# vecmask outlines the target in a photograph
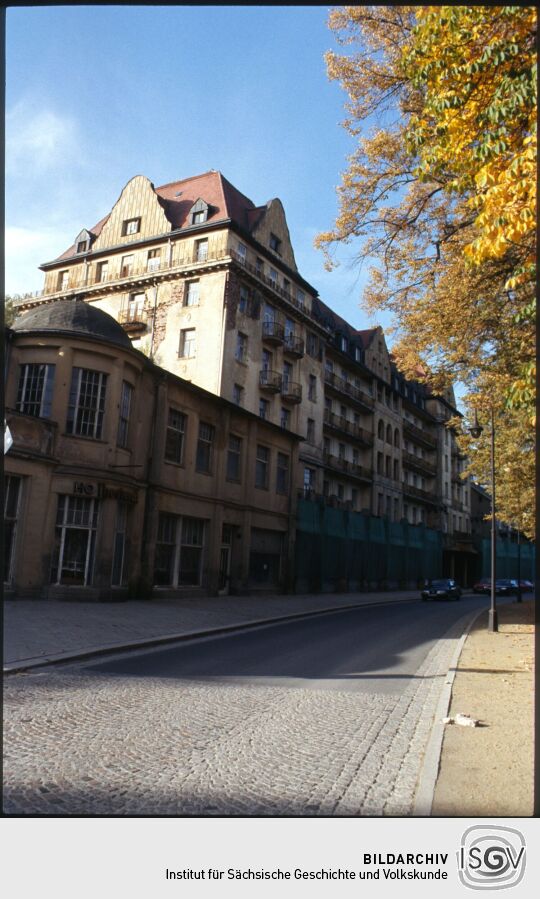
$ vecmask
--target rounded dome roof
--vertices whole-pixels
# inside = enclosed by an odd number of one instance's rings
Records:
[[[44,304],[18,317],[11,326],[13,330],[21,333],[33,331],[46,332],[65,332],[81,336],[92,337],[127,348],[132,349],[131,340],[118,322],[106,312],[84,301],[62,300]]]

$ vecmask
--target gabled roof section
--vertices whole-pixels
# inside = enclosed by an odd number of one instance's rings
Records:
[[[312,310],[315,317],[333,331],[344,335],[351,341],[358,343],[361,347],[365,349],[370,346],[375,336],[381,329],[377,327],[371,329],[357,330],[337,314],[319,298],[314,298],[312,304]]]
[[[202,198],[210,208],[207,221],[211,222],[232,219],[245,229],[250,230],[249,214],[257,210],[254,203],[239,191],[218,171],[211,171],[188,179],[172,182],[156,188],[156,192],[163,201],[166,214],[174,229],[190,226],[189,213],[198,199]]]

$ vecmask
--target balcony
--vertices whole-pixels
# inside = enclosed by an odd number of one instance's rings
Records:
[[[283,401],[295,404],[301,402],[302,398],[302,387],[300,383],[283,378],[282,383],[281,392]]]
[[[285,340],[284,326],[278,320],[272,320],[268,321],[266,320],[262,322],[262,340],[274,346],[282,345]]]
[[[368,447],[373,445],[373,435],[356,423],[325,409],[324,416],[324,422],[327,428],[344,433],[351,437],[355,438],[358,442]]]
[[[333,372],[325,371],[325,384],[341,395],[345,395],[354,402],[369,412],[373,411],[375,403],[374,399],[361,389],[335,374]]]
[[[282,386],[282,376],[280,373],[266,369],[259,372],[259,385],[260,389],[271,393],[279,393]]]
[[[127,333],[136,333],[145,331],[147,327],[148,314],[146,309],[142,308],[128,309],[120,310],[118,317],[119,322]]]
[[[440,500],[439,500],[438,496],[425,490],[403,483],[403,494],[417,500],[428,503],[432,505],[439,505]]]
[[[325,467],[338,472],[345,474],[350,477],[364,481],[373,481],[373,476],[372,470],[357,463],[347,460],[341,456],[337,456],[324,451],[323,456]]]
[[[403,430],[404,434],[410,437],[414,440],[430,448],[435,448],[437,445],[437,439],[426,431],[414,425],[406,419],[403,419]]]
[[[296,358],[303,358],[305,351],[304,341],[293,334],[285,334],[284,349],[284,353],[285,353]]]
[[[404,467],[410,468],[419,471],[428,473],[433,476],[435,476],[437,471],[436,465],[423,458],[407,452],[403,450],[402,455],[402,462]]]

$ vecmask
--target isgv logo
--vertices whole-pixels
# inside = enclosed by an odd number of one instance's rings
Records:
[[[477,825],[468,828],[462,836],[460,848],[457,854],[459,877],[462,884],[470,889],[503,889],[513,887],[521,881],[524,875],[526,860],[526,849],[524,837],[518,830],[506,827]]]

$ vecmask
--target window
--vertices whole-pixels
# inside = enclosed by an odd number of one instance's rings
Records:
[[[197,280],[186,282],[186,286],[184,302],[184,306],[195,306],[199,305],[200,299],[200,292],[199,294],[200,282]]]
[[[261,489],[268,489],[268,477],[270,452],[268,448],[257,444],[255,475],[255,487]]]
[[[13,565],[16,533],[18,516],[19,510],[21,478],[10,475],[4,476],[4,570],[3,579],[5,583],[11,582]]]
[[[185,439],[187,418],[186,415],[173,408],[169,408],[165,447],[165,460],[181,464],[183,461],[184,443]]]
[[[377,455],[377,473],[382,475],[383,473],[383,461],[384,457],[382,452],[378,452]]]
[[[399,464],[398,460],[394,460],[393,467],[393,474],[394,480],[399,480]]]
[[[68,289],[69,275],[69,270],[63,270],[58,273],[57,282],[57,290],[61,291]]]
[[[51,571],[51,583],[86,586],[92,582],[98,507],[96,499],[76,496],[58,495],[58,501],[55,536],[55,546]]]
[[[236,345],[235,356],[236,360],[245,364],[247,360],[247,343],[248,339],[246,335],[238,331]]]
[[[290,429],[290,411],[282,407],[280,417],[280,424],[282,428],[286,429]]]
[[[240,481],[241,462],[242,440],[241,438],[230,434],[227,457],[227,470],[226,474],[227,480],[234,481]]]
[[[286,453],[278,453],[277,459],[276,476],[276,493],[283,493],[287,495],[289,491],[289,457],[284,454]]]
[[[212,452],[215,430],[213,426],[204,422],[200,422],[199,427],[199,433],[196,456],[196,470],[201,473],[210,473],[212,460]]]
[[[96,270],[96,282],[99,283],[107,280],[108,276],[108,260],[107,260],[97,263]]]
[[[277,286],[278,274],[276,270],[274,268],[270,267],[268,276],[270,283],[271,281],[272,286],[276,287]]]
[[[313,444],[315,443],[315,420],[308,418],[307,421],[307,442]]]
[[[203,262],[207,260],[208,256],[208,241],[209,240],[205,239],[195,241],[195,246],[196,262]]]
[[[283,364],[283,372],[282,389],[283,393],[287,393],[290,388],[290,385],[292,381],[293,369],[292,364],[285,361]]]
[[[392,444],[393,440],[392,435],[392,429],[390,425],[388,423],[386,430],[386,441],[387,443]]]
[[[263,348],[262,355],[262,371],[267,372],[272,369],[272,354],[267,350]]]
[[[134,257],[131,253],[131,255],[122,256],[121,265],[121,277],[129,277],[133,271]]]
[[[315,469],[310,468],[306,467],[304,470],[304,476],[303,480],[304,490],[304,495],[309,495],[315,491],[316,479],[316,473]]]
[[[280,254],[281,241],[275,234],[271,233],[269,243],[270,249],[279,254]]]
[[[378,425],[378,430],[377,435],[379,439],[384,440],[384,424],[382,420],[379,420]]]
[[[296,299],[299,306],[303,308],[305,303],[305,296],[304,292],[300,289],[297,288],[296,295]]]
[[[31,364],[19,365],[19,380],[16,404],[17,412],[38,417],[49,418],[51,414],[51,407],[55,373],[55,366],[53,365],[35,363]]]
[[[317,395],[316,387],[317,385],[317,379],[315,375],[309,375],[308,388],[308,399],[312,401],[316,401]]]
[[[161,249],[160,248],[156,249],[152,249],[148,251],[147,262],[147,271],[155,271],[159,269],[161,264]]]
[[[237,246],[237,252],[238,260],[242,265],[246,264],[247,253],[247,249],[244,244],[239,242]]]
[[[394,521],[398,521],[399,519],[399,500],[395,497],[393,502],[394,506],[394,511],[393,515]]]
[[[394,446],[399,448],[400,444],[400,436],[398,428],[395,428],[394,433]]]
[[[306,353],[312,357],[316,358],[318,354],[318,343],[317,336],[311,332],[308,331],[306,337]]]
[[[77,243],[76,252],[77,253],[82,253],[88,250],[89,242],[88,240],[82,240]]]
[[[193,329],[184,329],[181,331],[180,340],[179,356],[183,358],[191,358],[195,357],[196,349],[196,329],[192,328]]]
[[[390,518],[391,514],[391,499],[388,495],[385,499],[385,513],[386,517]]]
[[[127,447],[129,419],[133,388],[128,382],[123,380],[119,414],[119,420],[117,440],[117,445],[123,448]]]
[[[124,220],[122,227],[122,236],[132,235],[140,232],[141,218],[139,217],[131,219],[127,220]]]
[[[154,583],[158,586],[197,586],[201,584],[202,557],[204,542],[205,522],[200,519],[178,516],[166,513],[160,513],[158,523],[158,530],[154,568]]]
[[[264,420],[268,420],[269,410],[269,401],[263,398],[260,398],[259,403],[259,417]]]
[[[357,346],[355,346],[354,354],[355,358],[355,361],[360,363],[363,362],[363,353],[361,348]]]
[[[286,318],[285,323],[284,331],[286,340],[295,336],[295,324],[293,320]]]
[[[249,309],[249,297],[250,295],[249,290],[246,286],[242,285],[240,287],[239,299],[239,303],[238,308],[241,313],[246,313]]]
[[[128,506],[126,502],[118,501],[114,538],[111,586],[122,586],[126,583],[128,567],[125,563],[126,549],[126,534],[127,528]]]
[[[256,259],[256,274],[261,277],[263,276],[264,272],[264,263],[262,259],[258,257]]]
[[[244,388],[240,385],[235,383],[233,386],[233,401],[236,405],[241,406],[243,405],[243,396]]]
[[[344,488],[342,484],[338,484],[337,487],[337,495],[339,500],[342,501],[344,498]]]
[[[382,518],[383,512],[383,508],[384,498],[383,494],[379,493],[377,499],[377,515]]]
[[[340,339],[340,349],[343,353],[348,351],[348,342],[346,338],[342,336]]]
[[[82,436],[97,439],[101,438],[105,405],[107,375],[101,372],[74,367],[72,373],[71,385],[69,397],[66,430],[68,434]]]
[[[190,219],[192,225],[202,224],[207,220],[209,208],[207,203],[200,197],[191,208],[190,211]]]
[[[345,444],[339,442],[338,447],[338,455],[339,459],[343,461],[345,460],[346,452]]]
[[[284,278],[283,281],[283,290],[287,293],[289,294],[291,285],[290,286],[290,281]]]
[[[127,314],[129,322],[141,321],[143,315],[146,297],[144,292],[134,293],[129,295]]]
[[[390,456],[387,456],[385,460],[385,473],[386,477],[390,478],[391,476],[391,470],[392,460]]]
[[[353,509],[356,509],[358,504],[358,491],[356,488],[352,488],[351,493],[351,504]]]
[[[355,465],[359,465],[359,453],[358,449],[354,448],[353,447],[352,454],[352,460]]]

